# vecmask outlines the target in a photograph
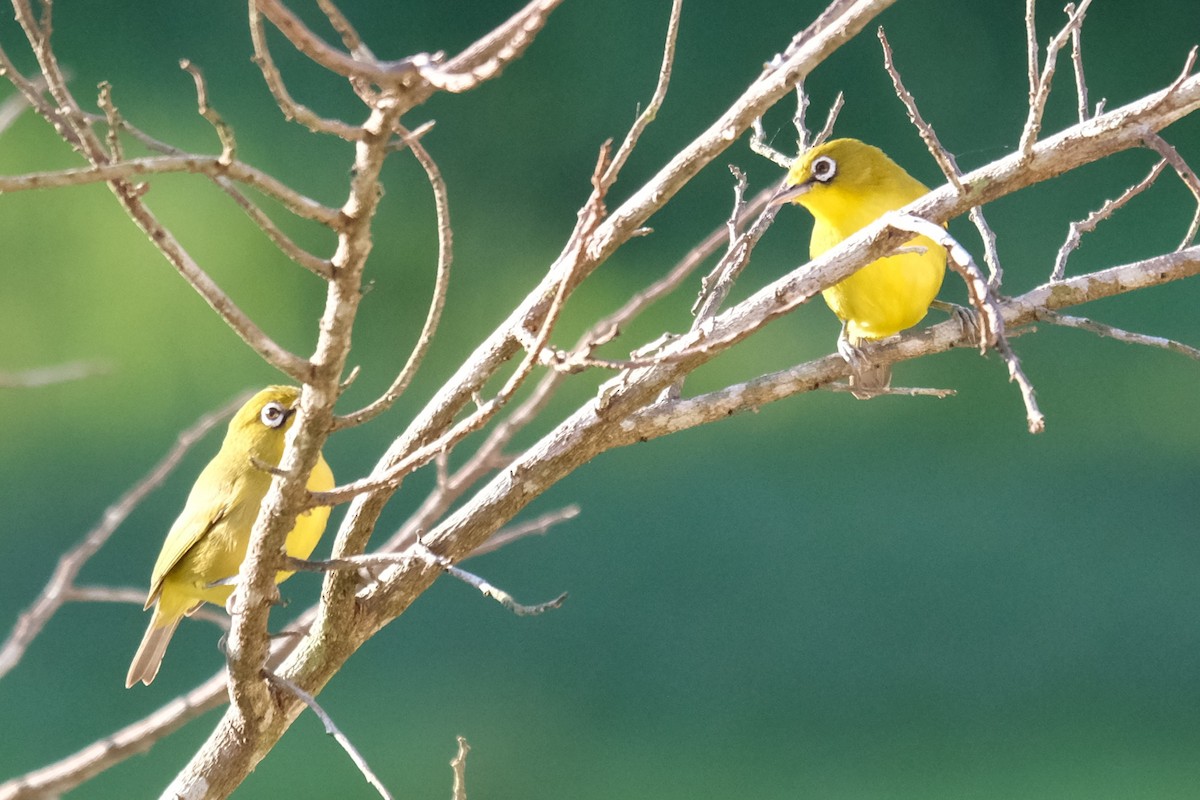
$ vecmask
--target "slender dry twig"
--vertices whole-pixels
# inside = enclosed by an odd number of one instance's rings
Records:
[[[1039,63],[1039,48],[1036,31],[1036,0],[1026,0],[1025,7],[1025,18],[1027,61],[1027,74],[1029,87],[1028,92],[1028,103],[1031,108],[1034,104],[1038,89],[1038,78],[1040,70]]]
[[[767,142],[765,128],[761,117],[756,117],[752,123],[752,134],[749,144],[751,151],[768,159],[784,169],[788,169],[794,159],[786,154],[776,149]]]
[[[366,781],[386,800],[392,800],[393,797],[367,763],[365,759],[344,733],[339,729],[330,716],[318,703],[314,697],[291,681],[264,667],[263,675],[270,682],[300,699],[321,721],[326,733],[334,738],[351,759]]]
[[[893,52],[883,27],[877,28],[877,35],[882,47],[885,69],[892,81],[895,92],[904,105],[910,120],[917,129],[928,149],[945,176],[957,190],[962,191],[961,173],[953,157],[941,143],[934,130],[920,114],[913,96],[904,85],[894,62]]]
[[[452,800],[467,800],[466,787],[466,759],[471,748],[464,736],[457,736],[457,751],[450,763],[453,773]]]
[[[359,141],[365,132],[360,126],[351,125],[342,121],[323,117],[293,99],[286,86],[270,51],[261,13],[256,0],[248,0],[250,34],[255,54],[252,59],[262,73],[264,81],[285,118],[303,125],[313,132],[332,134],[348,141]]]
[[[73,599],[74,581],[82,568],[151,491],[158,487],[176,467],[188,450],[216,425],[234,413],[249,397],[248,393],[243,393],[219,408],[206,414],[178,435],[173,447],[147,474],[106,510],[97,526],[87,533],[81,542],[61,557],[50,580],[30,606],[19,617],[12,631],[0,649],[0,679],[18,664],[28,647],[63,603]]]
[[[212,177],[224,177],[246,185],[272,198],[298,217],[314,221],[335,230],[343,223],[337,210],[319,203],[292,189],[277,179],[243,162],[236,161],[223,165],[216,156],[183,155],[147,157],[130,159],[123,162],[40,172],[30,172],[17,176],[0,176],[0,192],[6,193],[57,188],[104,182],[115,182],[140,179],[147,176],[177,173],[194,173]]]
[[[375,59],[374,55],[365,44],[357,31],[344,14],[331,0],[317,0],[318,6],[326,16],[331,26],[339,35],[346,49],[355,57],[361,59]]]
[[[943,399],[957,394],[956,390],[918,387],[897,387],[889,386],[882,389],[872,391],[871,397],[886,396],[902,396],[911,397],[928,396]],[[862,392],[861,387],[852,386],[846,383],[829,383],[818,387],[823,390],[849,393]]]
[[[1000,263],[995,234],[983,215],[981,207],[975,206],[970,209],[968,213],[969,218],[975,225],[980,234],[984,247],[984,259],[989,271],[989,287],[994,291],[998,291],[1003,279],[1003,270]]]
[[[607,188],[613,185],[644,131],[655,118],[663,103],[669,86],[672,68],[674,62],[682,5],[682,0],[672,0],[672,4],[661,64],[655,88],[651,98],[645,109],[637,118],[613,156],[600,181],[601,185]]]
[[[731,290],[738,275],[748,262],[751,250],[773,219],[778,210],[778,206],[770,205],[765,206],[744,239],[738,225],[745,214],[746,205],[744,195],[748,182],[744,173],[732,164],[729,168],[735,179],[733,208],[726,224],[728,239],[726,253],[708,274],[701,281],[701,288],[696,301],[691,308],[694,317],[692,328],[708,323]],[[752,242],[748,240],[756,232]]]
[[[1065,274],[1066,264],[1070,255],[1079,245],[1083,234],[1093,231],[1100,222],[1109,218],[1112,214],[1154,183],[1168,163],[1165,159],[1156,163],[1142,180],[1128,188],[1119,197],[1107,199],[1100,208],[1088,214],[1086,218],[1080,221],[1074,221],[1069,224],[1068,236],[1058,251],[1050,278],[1052,281],[1061,280]]]
[[[968,252],[943,228],[914,215],[904,214],[889,214],[884,216],[888,225],[923,235],[939,243],[947,251],[947,265],[961,276],[966,284],[972,304],[977,309],[982,325],[979,341],[981,353],[985,353],[989,345],[995,346],[1007,365],[1011,380],[1018,384],[1026,410],[1029,433],[1042,433],[1045,426],[1044,416],[1037,405],[1034,390],[1022,367],[1018,358],[1007,341],[1000,305],[988,282]]]
[[[437,58],[428,63],[421,63],[421,75],[432,88],[459,94],[474,88],[483,82],[497,77],[506,66],[521,56],[547,22],[550,14],[563,0],[531,0],[522,9],[456,56],[441,64]]]
[[[1177,250],[1181,250],[1191,244],[1200,229],[1200,181],[1195,173],[1174,147],[1164,140],[1160,135],[1148,129],[1145,133],[1145,143],[1161,155],[1173,168],[1192,194],[1197,206],[1194,216],[1184,237]],[[1195,58],[1196,51],[1194,47],[1189,57],[1189,62]]]
[[[289,570],[319,572],[368,569],[372,567],[385,567],[398,564],[407,564],[415,558],[423,559],[443,570],[449,575],[477,589],[486,597],[495,600],[508,610],[518,616],[534,616],[561,607],[567,596],[566,592],[545,603],[530,605],[520,604],[507,592],[497,587],[481,577],[456,566],[443,557],[437,556],[421,545],[418,538],[415,547],[401,553],[376,553],[317,560],[300,559],[292,557],[285,558],[284,563]],[[509,542],[519,537],[509,537]],[[548,522],[543,528],[550,527]]]
[[[52,366],[39,367],[17,372],[0,372],[0,389],[31,388],[39,388],[56,384],[79,380],[104,374],[111,370],[107,364],[96,362],[76,361]]]
[[[534,535],[543,535],[549,532],[554,526],[577,517],[581,512],[579,505],[573,504],[561,509],[546,513],[526,522],[506,527],[499,530],[484,543],[470,554],[471,557],[477,557],[497,550],[519,540]]]
[[[700,292],[690,309],[695,318],[691,326],[699,325],[711,318],[733,287],[733,283],[746,263],[746,257],[736,258],[738,243],[742,236],[739,229],[739,222],[745,214],[745,193],[748,182],[743,171],[730,164],[730,171],[733,175],[733,210],[725,224],[728,240],[724,256],[700,282]]]
[[[28,99],[23,95],[19,93],[6,98],[0,103],[0,133],[6,131],[30,106]],[[34,86],[38,82],[31,82]]]
[[[797,135],[797,153],[802,154],[812,147],[812,141],[809,136],[806,120],[810,99],[804,88],[804,82],[802,78],[795,85],[796,101],[796,109],[792,118],[792,123]]]
[[[1032,17],[1033,0],[1028,0],[1028,28],[1032,46],[1031,71],[1031,90],[1028,115],[1020,138],[1019,151],[1024,157],[1028,158],[1040,132],[1042,120],[1054,77],[1058,53],[1071,38],[1073,32],[1081,26],[1092,0],[1082,0],[1076,8],[1072,3],[1067,5],[1068,21],[1047,46],[1046,57],[1040,76],[1034,81],[1032,77],[1036,72],[1037,53],[1036,44],[1033,40]]]
[[[883,27],[878,28],[878,35],[883,51],[885,68],[892,80],[896,94],[905,106],[910,120],[917,129],[931,154],[946,177],[958,191],[965,191],[961,179],[962,172],[955,157],[942,144],[933,128],[920,113],[914,97],[906,88],[894,63],[893,53]],[[968,213],[980,234],[985,250],[985,261],[989,269],[989,286],[994,290],[999,288],[1003,275],[996,245],[996,237],[986,219],[980,206],[973,206]]]
[[[1089,117],[1089,109],[1088,90],[1082,58],[1082,33],[1081,26],[1077,26],[1072,29],[1071,36],[1071,55],[1077,92],[1077,106],[1079,122],[1086,122]],[[1069,16],[1075,12],[1074,3],[1068,3],[1064,9],[1065,13]]]
[[[1069,327],[1087,331],[1108,338],[1127,343],[1164,349],[1200,361],[1200,348],[1193,347],[1171,339],[1128,331],[1081,317],[1071,316],[1048,310],[1037,311],[1036,318],[1041,321],[1065,327]]]
[[[821,129],[813,139],[811,147],[816,147],[823,143],[831,136],[839,114],[844,105],[844,93],[839,91],[827,114],[826,120]]]
[[[209,174],[209,178],[234,201],[283,253],[301,266],[325,280],[330,280],[332,276],[332,266],[329,259],[319,257],[300,247],[261,209],[244,194],[229,178],[216,174]],[[110,127],[109,137],[114,143],[118,141],[111,126],[117,126],[117,131],[123,131],[152,151],[173,156],[189,157],[189,153],[151,137],[122,117],[112,102],[111,91],[101,93],[101,104]],[[336,220],[335,213],[330,209],[330,221]],[[118,148],[110,145],[110,150],[117,152]]]
[[[71,602],[95,602],[129,604],[144,608],[147,593],[145,589],[101,586],[70,586],[64,594],[65,600]],[[229,617],[222,612],[211,609],[207,606],[203,606],[189,614],[189,619],[206,621],[212,623],[225,630],[229,628]]]
[[[361,424],[386,411],[407,388],[424,358],[436,332],[444,306],[449,285],[450,269],[453,259],[453,240],[450,222],[448,194],[444,180],[436,163],[417,137],[411,135],[406,129],[400,128],[401,136],[425,172],[432,188],[437,222],[438,240],[438,255],[433,292],[426,318],[416,343],[401,371],[385,393],[369,405],[353,413],[335,419],[336,429]]]
[[[222,146],[222,151],[217,162],[225,166],[231,163],[236,159],[236,140],[232,129],[209,103],[207,87],[201,70],[188,59],[180,59],[179,64],[180,68],[188,72],[194,80],[199,114],[212,125]]]
[[[495,600],[506,609],[518,616],[534,616],[539,615],[549,610],[560,608],[568,596],[565,592],[549,601],[533,605],[527,605],[519,603],[508,593],[502,590],[480,577],[451,564],[445,564],[444,568],[448,574],[474,587],[486,597]]]

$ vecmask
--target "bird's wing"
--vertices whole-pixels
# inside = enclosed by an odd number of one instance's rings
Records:
[[[206,468],[197,481],[190,494],[183,510],[170,529],[153,569],[149,594],[146,603],[146,609],[157,599],[164,578],[198,542],[229,514],[231,498],[235,495],[220,480],[214,480],[216,472]]]

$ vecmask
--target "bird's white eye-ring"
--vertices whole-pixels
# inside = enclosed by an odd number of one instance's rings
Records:
[[[263,424],[271,428],[277,428],[284,424],[289,415],[288,409],[276,402],[270,402],[264,406],[260,414],[260,418]]]
[[[828,156],[820,156],[813,160],[810,166],[810,171],[813,178],[817,181],[823,183],[827,183],[835,177],[837,170],[837,162],[832,158]]]

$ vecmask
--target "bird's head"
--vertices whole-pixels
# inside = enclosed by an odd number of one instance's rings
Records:
[[[293,423],[298,406],[300,389],[290,386],[270,386],[257,393],[239,409],[231,421],[223,448],[247,455],[272,465],[278,465],[284,449],[286,433]]]
[[[831,217],[852,216],[857,208],[869,213],[872,219],[878,215],[878,210],[870,207],[878,201],[887,201],[895,209],[921,194],[923,188],[880,149],[857,140],[845,138],[828,141],[805,152],[790,167],[784,186],[771,200],[772,204],[795,203],[805,207],[816,216]]]

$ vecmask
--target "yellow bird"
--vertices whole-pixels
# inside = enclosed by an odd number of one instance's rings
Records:
[[[815,219],[810,243],[810,257],[815,258],[886,213],[903,207],[929,191],[881,150],[854,139],[837,139],[825,143],[802,154],[789,169],[785,186],[772,201],[776,204],[790,202],[804,206]],[[890,382],[890,365],[867,366],[859,363],[858,348],[862,342],[887,338],[922,321],[942,284],[947,257],[943,248],[926,237],[917,237],[905,245],[912,250],[873,261],[822,293],[827,305],[844,322],[838,348],[854,369],[850,381],[856,397],[868,398],[886,389]]]
[[[299,388],[273,385],[257,393],[233,417],[220,451],[201,473],[191,491],[184,508],[172,526],[153,569],[146,609],[155,604],[153,616],[128,672],[126,687],[130,687],[140,680],[148,686],[156,676],[166,648],[179,622],[206,602],[224,605],[235,587],[226,581],[236,576],[247,551],[251,530],[272,478],[269,473],[253,465],[254,459],[271,466],[279,465],[285,445],[285,437],[297,410]],[[325,528],[331,508],[317,507],[302,512],[285,540],[288,555],[303,559],[312,553]],[[321,455],[306,484],[311,491],[326,491],[334,486],[332,471]],[[275,580],[280,583],[293,573],[279,570]]]

